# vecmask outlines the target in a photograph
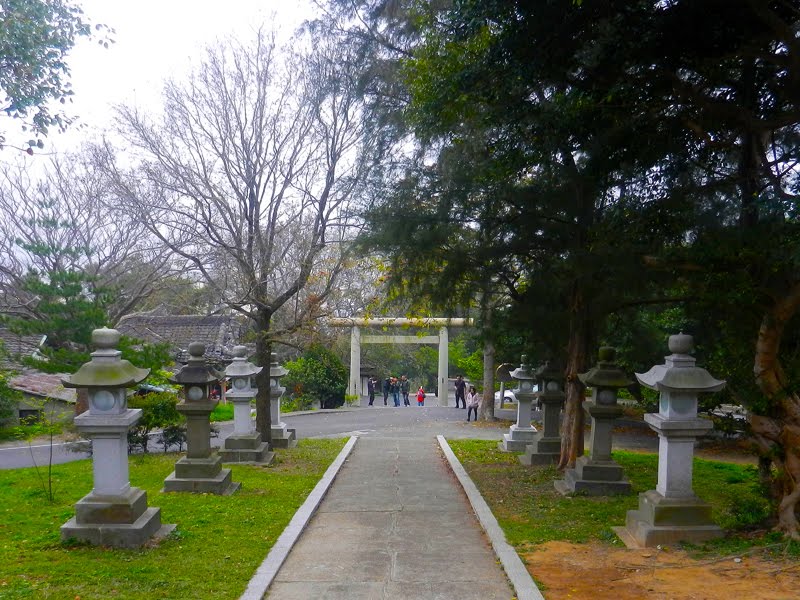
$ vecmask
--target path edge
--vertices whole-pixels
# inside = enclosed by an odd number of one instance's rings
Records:
[[[443,436],[437,434],[437,440],[451,468],[466,494],[476,516],[481,526],[489,538],[494,551],[500,562],[515,591],[517,600],[545,600],[516,551],[507,541],[505,535],[488,505]]]
[[[320,480],[294,515],[250,580],[244,593],[240,596],[240,600],[261,600],[265,595],[274,578],[294,545],[310,520],[358,440],[358,436],[351,436],[336,458],[327,469]]]

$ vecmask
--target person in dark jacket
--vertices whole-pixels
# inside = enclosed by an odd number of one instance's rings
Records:
[[[455,387],[455,396],[456,408],[460,408],[460,401],[463,405],[463,408],[466,408],[466,401],[465,397],[466,387],[466,383],[463,378],[463,376],[459,375],[456,380],[454,385]]]
[[[391,378],[388,377],[384,380],[382,389],[383,393],[384,406],[388,405],[388,399],[390,391],[391,385]]]
[[[402,394],[404,406],[410,406],[409,396],[410,388],[410,382],[407,378],[406,375],[402,375],[399,382],[400,390]]]

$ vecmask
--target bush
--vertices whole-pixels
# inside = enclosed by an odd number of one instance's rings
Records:
[[[162,445],[165,453],[168,452],[170,447],[176,446],[178,452],[182,452],[186,439],[186,430],[185,426],[176,424],[164,427],[158,439],[158,443]]]
[[[178,398],[173,392],[152,392],[141,396],[132,396],[128,401],[129,408],[138,408],[142,410],[142,418],[128,431],[128,447],[129,453],[139,450],[145,454],[148,450],[147,446],[150,432],[155,429],[164,429],[169,427],[182,426],[184,418],[176,409]]]
[[[319,401],[322,408],[335,408],[344,404],[348,378],[347,368],[335,354],[320,344],[313,344],[301,357],[294,361],[290,361],[285,365],[289,372],[282,381],[295,398],[304,397]]]
[[[296,396],[293,394],[289,396],[283,396],[281,399],[281,412],[283,413],[310,410],[313,405],[313,399],[307,396],[302,395]]]

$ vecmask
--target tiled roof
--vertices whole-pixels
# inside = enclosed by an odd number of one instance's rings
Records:
[[[124,335],[151,343],[168,343],[173,350],[176,361],[181,362],[188,360],[187,346],[192,342],[200,342],[206,345],[206,357],[219,358],[225,354],[225,350],[239,343],[242,327],[239,321],[228,315],[163,315],[148,313],[139,313],[123,317],[115,327]]]
[[[9,384],[11,388],[33,396],[56,399],[72,403],[76,403],[76,390],[64,387],[60,379],[66,375],[58,374],[50,374],[33,371],[29,371],[16,376],[10,379]]]
[[[17,334],[4,327],[0,327],[0,340],[9,354],[14,355],[30,356],[40,347],[45,337],[39,334],[31,335],[23,335]]]

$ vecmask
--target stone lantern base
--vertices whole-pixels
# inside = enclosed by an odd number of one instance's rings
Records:
[[[498,443],[499,450],[507,452],[524,452],[527,446],[533,442],[538,432],[534,427],[520,427],[516,425],[511,425],[509,433],[503,435],[503,441]]]
[[[175,524],[161,525],[160,508],[147,507],[146,491],[133,487],[122,495],[99,495],[90,493],[75,504],[76,515],[60,528],[62,541],[73,539],[94,545],[127,548],[136,548],[154,539],[161,539],[175,529]]]
[[[662,544],[673,544],[677,542],[702,542],[723,536],[723,530],[711,520],[711,507],[695,496],[678,498],[666,498],[654,489],[639,494],[639,509],[628,511],[626,519],[626,526],[613,529],[626,544],[633,547],[652,547]]]
[[[272,426],[271,431],[272,446],[275,448],[292,448],[297,446],[296,430],[292,428],[288,428],[285,423],[280,423],[280,425]]]
[[[219,495],[230,495],[234,493],[241,487],[241,483],[232,481],[231,469],[221,469],[222,458],[213,454],[207,458],[195,458],[183,457],[175,463],[175,471],[165,478],[163,492],[182,492],[211,493]]]
[[[525,447],[525,453],[519,457],[520,463],[527,466],[540,465],[545,465],[557,463],[560,457],[560,452],[561,442],[560,437],[545,437],[543,433],[535,435],[534,441]]]
[[[217,452],[224,462],[229,462],[252,463],[267,465],[271,463],[274,457],[274,452],[271,452],[267,443],[262,441],[260,433],[254,432],[252,434],[236,435],[232,435],[225,439],[224,447]]]
[[[556,490],[563,494],[574,493],[579,493],[592,496],[617,495],[631,494],[631,484],[625,479],[622,467],[613,461],[592,461],[589,457],[583,456],[577,459],[575,468],[566,470],[564,480],[558,480],[554,482]]]

